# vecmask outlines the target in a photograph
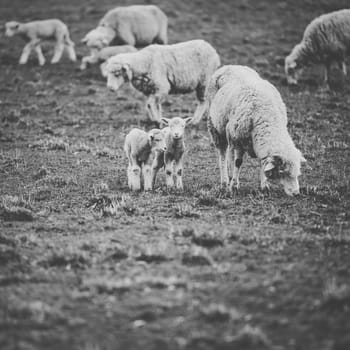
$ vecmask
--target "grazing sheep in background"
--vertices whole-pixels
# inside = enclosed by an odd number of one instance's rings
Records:
[[[128,45],[136,47],[143,47],[154,43],[163,44],[168,44],[167,34],[168,20],[164,12],[154,5],[134,5],[132,6],[118,7],[108,11],[100,21],[97,27],[89,32],[82,40],[91,50],[91,56],[95,56],[96,52],[111,44],[118,45]]]
[[[285,58],[285,71],[287,78],[288,84],[297,84],[298,76],[302,68],[312,63],[321,63],[325,65],[325,82],[327,85],[332,62],[336,62],[342,70],[344,75],[347,75],[345,58],[350,51],[350,9],[325,14],[313,20],[306,28],[301,42],[295,46],[290,55]]]
[[[120,45],[118,46],[114,46],[106,47],[102,49],[99,51],[94,51],[94,55],[92,56],[87,56],[82,58],[82,62],[80,68],[81,70],[85,70],[90,64],[95,64],[100,63],[101,72],[104,77],[108,76],[107,75],[106,68],[106,61],[111,57],[121,53],[135,52],[138,50],[134,47],[129,45]]]
[[[229,180],[228,173],[228,164],[230,156],[234,162],[234,169],[232,179],[228,188],[233,189],[234,185],[239,189],[239,174],[245,151],[252,157],[256,157],[260,160],[261,168],[260,178],[262,190],[269,190],[268,180],[275,180],[281,183],[284,187],[285,194],[292,195],[299,193],[299,179],[301,162],[305,161],[301,153],[295,146],[287,130],[287,121],[286,108],[276,88],[267,81],[254,74],[247,74],[247,68],[239,66],[232,66],[227,79],[224,70],[222,76],[215,73],[209,84],[208,91],[212,90],[212,86],[221,80],[224,82],[211,99],[209,106],[208,128],[219,153],[220,164],[221,183],[227,185]]]
[[[193,123],[198,123],[201,119],[206,109],[205,99],[204,97],[207,84],[210,78],[220,64],[220,59],[216,51],[210,44],[203,40],[194,40],[186,42],[172,45],[151,45],[135,53],[123,54],[118,55],[109,59],[106,67],[108,74],[107,86],[116,92],[124,82],[131,82],[134,87],[148,97],[146,106],[150,119],[160,123],[162,114],[161,109],[161,103],[165,96],[169,94],[196,92],[199,103],[194,114]]]
[[[183,158],[185,150],[184,133],[186,124],[190,123],[192,119],[191,117],[183,119],[179,117],[175,117],[171,119],[162,118],[162,122],[168,126],[162,130],[165,136],[166,151],[157,151],[152,167],[152,188],[154,188],[157,174],[160,168],[165,167],[167,187],[171,188],[174,187],[174,174],[176,179],[176,188],[183,189],[182,174],[183,176]]]
[[[151,169],[152,159],[152,154],[157,151],[164,151],[166,146],[165,147],[164,135],[162,131],[158,129],[153,129],[148,132],[135,128],[134,127],[127,135],[125,139],[124,149],[129,162],[127,173],[128,181],[128,185],[130,189],[136,191],[141,189],[141,171],[144,178],[144,190],[147,191],[152,189]]]
[[[19,61],[19,64],[26,64],[30,54],[33,49],[36,51],[38,57],[39,63],[41,66],[45,64],[45,58],[43,55],[42,50],[40,45],[43,40],[56,40],[54,54],[51,61],[52,64],[57,63],[61,58],[65,47],[71,61],[76,62],[76,54],[74,48],[74,44],[70,38],[69,32],[67,26],[61,21],[57,19],[44,20],[36,21],[25,23],[21,23],[14,21],[8,22],[5,24],[6,30],[5,35],[11,37],[15,35],[19,35],[27,41],[29,41],[25,46]]]

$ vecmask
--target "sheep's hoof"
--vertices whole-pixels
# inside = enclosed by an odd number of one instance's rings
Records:
[[[261,192],[266,195],[270,195],[270,187],[267,185],[260,187]]]

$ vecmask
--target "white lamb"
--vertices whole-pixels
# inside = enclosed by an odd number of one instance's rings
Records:
[[[183,183],[182,179],[183,171],[183,160],[185,149],[184,134],[186,125],[190,123],[192,119],[191,117],[183,119],[179,117],[175,117],[171,119],[162,118],[162,122],[168,126],[161,130],[165,136],[166,151],[157,151],[152,166],[152,188],[154,188],[157,174],[162,167],[165,167],[167,187],[171,188],[174,187],[174,175],[176,179],[176,188],[183,189]]]
[[[301,42],[295,46],[290,55],[285,58],[285,71],[287,78],[288,84],[296,84],[302,68],[313,63],[321,63],[325,65],[325,83],[328,83],[328,79],[332,63],[336,62],[342,70],[344,75],[347,74],[345,58],[350,52],[350,9],[345,9],[322,15],[312,21],[306,28]]]
[[[158,7],[154,5],[134,5],[132,6],[118,7],[108,11],[100,21],[97,27],[89,32],[81,41],[90,48],[92,57],[95,52],[113,43],[116,45],[130,45],[136,47],[143,47],[153,43],[164,44],[168,43],[167,35],[168,19],[164,12]]]
[[[300,166],[305,160],[301,153],[295,146],[287,130],[287,118],[285,106],[276,88],[267,81],[254,74],[247,74],[247,68],[239,66],[231,66],[229,77],[225,78],[225,72],[220,69],[223,75],[215,73],[209,84],[208,91],[222,79],[223,83],[209,103],[208,128],[212,136],[214,143],[218,150],[221,180],[222,185],[228,185],[229,180],[228,171],[229,158],[234,159],[234,172],[228,189],[239,188],[239,174],[245,151],[252,157],[256,157],[260,160],[261,168],[260,178],[262,190],[269,190],[268,179],[280,182],[284,187],[285,194],[292,195],[299,193],[299,185],[298,178],[300,174]]]
[[[90,65],[99,63],[102,75],[105,77],[107,76],[106,68],[107,62],[106,62],[109,58],[122,53],[135,52],[138,50],[134,47],[129,45],[120,45],[116,46],[110,46],[103,48],[99,51],[94,51],[93,53],[94,55],[83,57],[82,62],[80,68],[82,70],[84,70]]]
[[[125,139],[124,149],[129,162],[127,173],[128,181],[128,185],[131,190],[136,191],[141,189],[141,173],[143,174],[144,182],[144,190],[147,191],[152,189],[151,167],[155,151],[164,151],[166,146],[165,144],[164,135],[162,131],[158,129],[153,129],[148,132],[135,128],[134,127],[127,135]]]
[[[73,42],[70,38],[69,32],[67,26],[61,21],[57,19],[49,19],[47,20],[42,20],[25,23],[21,23],[14,21],[8,22],[5,24],[6,30],[5,34],[9,37],[16,35],[20,36],[27,41],[29,41],[25,46],[19,61],[19,64],[26,64],[32,50],[35,50],[38,57],[39,63],[41,66],[45,64],[45,59],[40,45],[43,40],[55,40],[55,47],[54,54],[51,61],[52,64],[59,62],[62,56],[64,49],[66,48],[70,60],[74,62],[76,61],[76,55]]]
[[[117,91],[124,82],[131,82],[134,87],[148,97],[146,107],[151,120],[160,123],[162,114],[161,109],[161,103],[165,96],[169,94],[196,92],[199,103],[194,114],[193,123],[198,123],[201,119],[206,109],[205,100],[205,90],[211,76],[220,65],[220,58],[216,51],[210,44],[203,40],[194,40],[172,45],[151,45],[135,53],[121,54],[113,57],[109,59],[106,67],[108,74],[107,86],[113,91]]]

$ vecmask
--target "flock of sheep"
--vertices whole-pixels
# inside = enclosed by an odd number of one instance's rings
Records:
[[[261,165],[260,186],[262,190],[269,190],[269,181],[281,182],[287,195],[299,194],[299,181],[301,164],[305,159],[296,147],[287,130],[287,114],[286,107],[277,89],[254,70],[246,66],[234,65],[220,66],[220,57],[214,48],[205,40],[195,40],[169,45],[167,35],[168,20],[164,12],[154,5],[136,5],[116,8],[106,13],[96,28],[90,31],[82,40],[90,49],[90,55],[82,58],[80,69],[84,70],[91,64],[101,63],[101,73],[107,78],[107,86],[115,92],[127,81],[146,96],[146,109],[151,120],[167,127],[147,131],[134,128],[125,138],[124,149],[128,159],[128,185],[131,190],[150,190],[154,188],[158,171],[165,168],[167,186],[182,189],[183,159],[185,149],[184,132],[187,124],[197,124],[206,115],[210,134],[218,152],[221,185],[231,190],[239,187],[239,175],[245,153],[259,159]],[[337,63],[346,76],[345,56],[350,52],[350,10],[345,9],[323,15],[315,19],[307,26],[302,40],[285,59],[285,71],[288,83],[295,84],[302,68],[311,63],[320,63],[326,66],[325,80],[328,84],[328,75],[333,62]],[[51,63],[58,63],[65,48],[71,61],[77,61],[73,43],[66,25],[57,19],[25,23],[13,22],[6,23],[6,36],[20,35],[28,41],[18,62],[25,65],[32,50],[36,52],[40,66],[46,63],[40,46],[41,40],[54,39],[56,44]],[[193,117],[185,118],[175,117],[170,119],[162,117],[162,102],[168,94],[182,94],[196,91],[198,104]]]

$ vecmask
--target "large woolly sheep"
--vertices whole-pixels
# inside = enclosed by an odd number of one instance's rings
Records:
[[[164,139],[164,135],[162,131],[158,129],[153,129],[148,132],[135,128],[134,127],[127,135],[125,139],[124,149],[129,162],[127,171],[128,185],[130,189],[136,191],[141,189],[141,175],[143,175],[144,181],[144,190],[147,191],[152,189],[151,167],[153,159],[152,156],[157,151],[164,151],[166,147]]]
[[[134,87],[148,97],[146,107],[151,120],[161,123],[161,103],[165,96],[169,94],[196,92],[199,103],[194,114],[193,123],[198,123],[201,119],[206,109],[205,100],[205,90],[208,82],[211,76],[220,64],[220,59],[216,51],[210,44],[203,40],[193,40],[191,41],[170,45],[151,45],[135,53],[123,54],[118,55],[109,59],[107,65],[108,78],[107,85],[112,91],[117,91],[124,82],[131,82]]]
[[[165,136],[165,143],[166,147],[165,151],[157,151],[152,166],[152,188],[154,188],[157,174],[162,167],[165,167],[166,177],[166,183],[168,188],[174,187],[174,175],[176,179],[176,189],[183,189],[183,183],[182,179],[183,171],[183,160],[185,149],[184,134],[186,125],[190,123],[192,119],[191,117],[183,119],[179,117],[175,117],[171,119],[162,118],[162,122],[168,126],[161,130]]]
[[[223,83],[209,103],[208,128],[212,136],[213,141],[218,150],[221,181],[222,185],[228,185],[229,180],[228,171],[229,158],[234,159],[234,169],[229,189],[232,190],[234,186],[239,187],[239,175],[245,151],[252,157],[256,157],[260,160],[261,168],[260,178],[262,190],[267,190],[269,186],[268,180],[273,180],[281,183],[284,187],[286,194],[291,195],[299,193],[299,179],[301,162],[305,161],[301,153],[295,146],[287,130],[287,118],[285,106],[276,88],[267,81],[254,74],[248,74],[245,68],[232,66],[227,78],[224,70],[221,75],[215,73],[208,86],[208,92],[222,79]]]
[[[137,47],[143,47],[152,43],[167,44],[167,30],[168,22],[167,17],[163,11],[158,7],[154,5],[132,5],[134,6],[118,7],[108,11],[100,21],[97,27],[89,32],[82,40],[91,50],[91,56],[94,50],[99,50],[111,44],[120,45],[129,45]]]
[[[345,57],[350,53],[350,9],[346,9],[322,15],[312,21],[306,28],[301,42],[295,46],[290,55],[285,58],[285,71],[287,78],[288,84],[297,84],[297,80],[302,68],[313,63],[320,63],[325,65],[325,82],[328,83],[328,79],[332,63],[336,62],[343,71],[343,74],[346,75],[346,68]]]
[[[45,61],[40,44],[44,40],[55,40],[55,47],[54,54],[51,61],[52,64],[57,63],[61,58],[65,47],[71,61],[76,62],[76,54],[74,48],[74,44],[70,38],[69,32],[67,26],[61,21],[57,19],[50,19],[46,20],[43,20],[21,23],[14,21],[7,22],[5,25],[6,30],[5,35],[11,37],[15,35],[19,35],[28,42],[25,46],[19,61],[19,64],[26,64],[32,49],[36,52],[40,65],[44,65]]]
[[[135,52],[138,50],[134,47],[129,45],[120,45],[116,46],[112,46],[106,47],[102,49],[99,51],[94,51],[94,55],[83,57],[82,62],[80,68],[82,70],[84,70],[90,65],[99,63],[102,75],[105,77],[107,76],[106,67],[107,63],[106,62],[109,58],[122,53]]]

